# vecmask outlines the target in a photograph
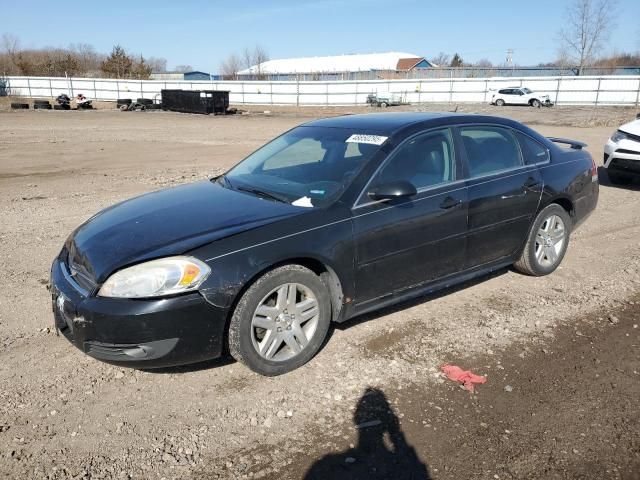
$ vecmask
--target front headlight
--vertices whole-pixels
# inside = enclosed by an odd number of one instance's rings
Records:
[[[618,130],[611,136],[611,140],[616,143],[624,139],[626,139],[629,137],[628,136],[625,132]]]
[[[193,257],[178,256],[153,260],[121,270],[111,275],[99,290],[98,295],[104,297],[133,298],[158,297],[191,291],[198,288],[210,273],[210,268],[203,262]]]

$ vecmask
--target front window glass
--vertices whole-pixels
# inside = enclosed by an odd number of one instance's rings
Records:
[[[365,136],[347,129],[320,127],[299,127],[270,142],[252,154],[221,178],[220,183],[228,187],[306,207],[315,207],[329,204],[337,198],[348,186],[360,170],[379,149],[381,145],[370,143],[360,143],[357,139]],[[375,141],[382,144],[385,137],[375,137]],[[363,141],[371,141],[370,137]]]
[[[527,88],[523,88],[522,90],[525,94],[529,94],[534,93],[529,89]]]
[[[453,143],[449,129],[444,129],[418,135],[410,139],[400,146],[389,160],[382,168],[374,181],[374,186],[397,181],[407,181],[413,184],[417,190],[453,181],[454,177],[454,166]]]

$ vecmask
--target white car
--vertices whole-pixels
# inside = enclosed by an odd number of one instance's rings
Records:
[[[549,95],[543,94],[539,94],[525,87],[508,87],[500,90],[492,96],[491,103],[497,106],[503,106],[508,104],[515,105],[529,105],[535,107],[548,106],[552,106]]]
[[[604,149],[604,166],[607,170],[610,181],[615,184],[627,184],[631,182],[634,177],[640,178],[640,114],[636,120],[621,126],[611,137],[607,142]]]

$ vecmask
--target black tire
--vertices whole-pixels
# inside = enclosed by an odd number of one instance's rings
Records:
[[[519,258],[513,266],[522,273],[533,276],[543,276],[552,273],[561,263],[568,248],[571,232],[572,221],[570,216],[564,208],[557,204],[551,204],[540,211],[534,222],[528,236],[527,241]],[[544,265],[540,263],[536,257],[536,251],[539,244],[537,240],[538,232],[545,222],[552,216],[560,217],[564,225],[564,241],[557,255],[557,259],[550,265]]]
[[[53,105],[53,109],[56,110],[70,110],[70,106],[68,105]]]
[[[535,108],[540,108],[542,104],[541,103],[538,99],[533,99],[531,102],[531,106]]]
[[[615,185],[628,185],[633,181],[633,177],[630,175],[618,172],[607,170],[608,177],[610,182]]]
[[[501,107],[505,105],[505,101],[502,99],[498,99],[497,101],[496,99],[495,105]]]
[[[388,108],[388,103],[386,102],[381,102],[380,105],[381,108]]]
[[[310,360],[318,351],[324,342],[329,326],[331,318],[331,303],[328,291],[320,277],[310,270],[300,265],[291,264],[279,267],[266,273],[248,288],[241,298],[236,307],[230,322],[228,339],[230,353],[237,361],[241,362],[257,373],[267,376],[274,376],[283,374],[300,367]],[[260,355],[253,344],[254,329],[252,325],[253,316],[260,303],[272,292],[282,285],[292,283],[303,285],[309,289],[316,298],[319,312],[315,331],[305,347],[297,354],[288,359],[277,361],[267,359]],[[290,348],[283,343],[281,348]]]
[[[43,109],[48,110],[52,109],[52,105],[48,103],[44,104],[40,103],[38,104],[34,104],[33,108],[36,109]]]
[[[29,109],[29,104],[27,103],[22,103],[14,102],[12,103],[11,104],[11,109]]]
[[[47,100],[34,100],[34,105],[48,105],[51,103]]]
[[[117,106],[124,105],[130,105],[132,102],[132,100],[128,98],[126,99],[117,99]]]
[[[118,107],[120,111],[128,111],[129,109],[129,105],[127,104],[121,104],[123,105],[119,105]]]
[[[137,99],[137,103],[144,105],[149,105],[153,104],[153,99],[139,98]]]

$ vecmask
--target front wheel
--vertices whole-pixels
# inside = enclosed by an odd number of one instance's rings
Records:
[[[514,265],[516,269],[523,273],[534,276],[543,276],[552,273],[561,263],[568,247],[571,225],[571,218],[565,209],[556,204],[551,204],[542,210],[535,219],[525,246],[520,257]]]
[[[229,326],[229,349],[233,357],[246,365],[252,370],[263,375],[272,376],[283,374],[300,367],[311,359],[321,347],[329,327],[331,315],[331,303],[327,289],[320,278],[314,272],[300,265],[285,265],[267,273],[250,286],[238,303]]]
[[[541,103],[538,99],[534,99],[533,101],[532,99],[531,106],[532,106],[536,108],[540,108],[541,107]]]

